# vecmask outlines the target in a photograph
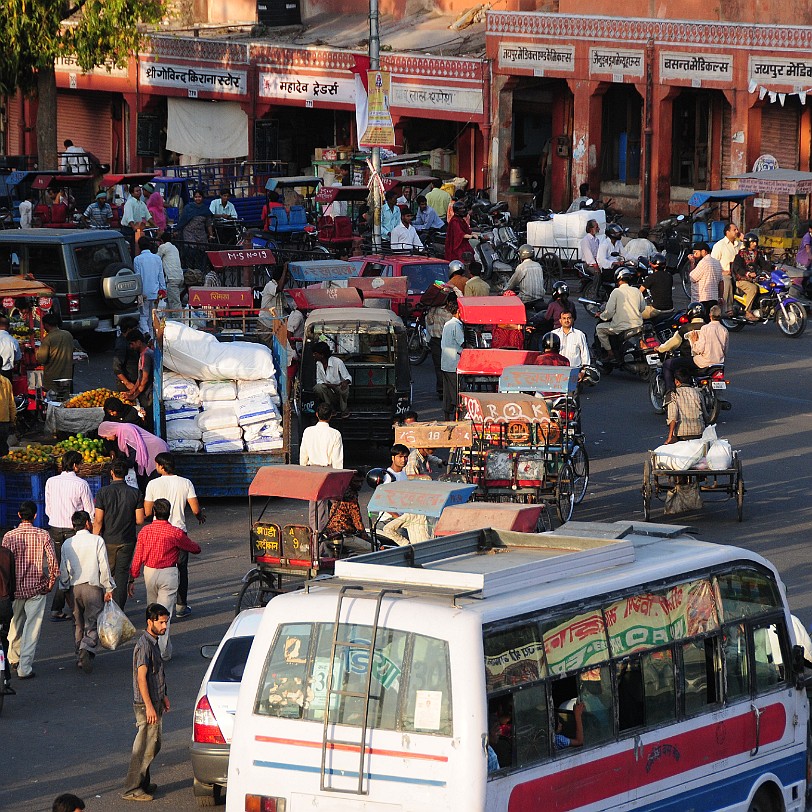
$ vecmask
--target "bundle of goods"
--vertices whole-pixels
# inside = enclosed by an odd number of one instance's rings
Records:
[[[62,405],[66,408],[93,408],[102,407],[107,399],[111,397],[121,398],[121,394],[106,388],[97,388],[74,396]]]
[[[654,450],[655,464],[658,468],[677,471],[684,471],[689,469],[715,471],[721,471],[730,469],[733,463],[733,454],[731,444],[727,440],[717,438],[715,426],[711,425],[705,429],[702,437],[698,439],[680,441],[667,445],[662,445]]]

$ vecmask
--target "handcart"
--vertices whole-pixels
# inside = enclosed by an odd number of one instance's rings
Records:
[[[301,588],[308,579],[325,572],[332,572],[335,560],[345,552],[342,543],[329,542],[319,537],[306,522],[283,525],[265,518],[273,497],[317,502],[341,499],[357,471],[317,466],[275,465],[259,468],[249,487],[250,554],[254,566],[243,577],[235,611],[264,606],[275,595]],[[257,500],[264,500],[256,518]]]
[[[658,466],[656,461],[654,452],[650,452],[644,464],[641,491],[643,499],[643,511],[646,522],[650,519],[652,496],[665,503],[667,493],[678,484],[695,484],[698,488],[700,495],[713,497],[707,501],[720,502],[735,498],[737,507],[737,519],[740,523],[743,519],[743,508],[745,489],[741,459],[738,451],[733,450],[731,468],[716,470],[693,468],[679,471]]]
[[[426,517],[429,537],[433,536],[434,525],[441,516],[445,508],[467,502],[476,489],[476,484],[419,480],[406,480],[378,485],[368,504],[368,509],[373,547],[379,548],[381,539],[378,533],[378,526],[383,514],[412,514]]]

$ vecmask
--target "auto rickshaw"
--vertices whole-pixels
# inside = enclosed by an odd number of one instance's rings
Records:
[[[275,465],[259,468],[249,487],[249,544],[252,567],[243,578],[237,601],[236,614],[245,609],[264,606],[275,595],[301,588],[308,579],[325,572],[332,572],[335,560],[341,553],[340,545],[325,542],[305,521],[283,525],[265,518],[273,498],[283,498],[309,501],[340,500],[357,471],[318,466]]]
[[[361,307],[349,308],[315,309],[306,319],[300,369],[294,392],[294,403],[301,430],[315,422],[315,412],[318,401],[314,391],[316,380],[316,362],[313,356],[313,347],[320,342],[326,342],[333,354],[343,360],[352,379],[349,389],[347,409],[351,415],[340,422],[340,430],[345,440],[364,440],[388,445],[391,441],[392,423],[410,409],[412,385],[405,326],[400,318],[389,310]]]

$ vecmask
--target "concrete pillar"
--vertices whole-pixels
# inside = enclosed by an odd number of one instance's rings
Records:
[[[724,95],[731,107],[731,120],[730,133],[722,136],[731,138],[731,175],[741,174],[750,171],[755,161],[761,153],[761,124],[762,110],[756,93],[750,93],[745,89],[724,90]],[[759,211],[751,206],[747,206],[745,228],[754,227],[759,218]]]
[[[124,93],[123,97],[127,110],[126,115],[127,125],[126,130],[123,134],[124,148],[121,160],[124,172],[141,171],[144,159],[137,156],[137,121],[138,113],[144,109],[145,99],[143,95],[139,96],[135,93]]]
[[[566,207],[572,199],[577,196],[579,184],[589,182],[593,196],[597,197],[600,191],[600,167],[603,97],[610,84],[605,82],[577,79],[568,79],[567,83],[573,95],[572,102],[572,158],[569,182],[562,191],[563,203]]]
[[[650,222],[655,223],[667,217],[671,212],[672,129],[673,101],[679,94],[681,88],[657,85],[653,89],[651,178]]]
[[[499,75],[494,75],[492,85],[492,125],[491,132],[493,141],[490,167],[491,183],[495,194],[504,194],[509,186],[510,161],[513,115],[513,92],[516,82],[515,78]]]

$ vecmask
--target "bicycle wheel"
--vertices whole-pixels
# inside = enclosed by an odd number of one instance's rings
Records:
[[[271,584],[270,577],[260,572],[254,572],[243,584],[238,595],[235,615],[246,609],[264,607],[272,597],[280,593],[278,587]]]
[[[570,520],[574,509],[575,502],[574,479],[574,475],[572,467],[569,462],[563,462],[559,469],[554,494],[556,509],[559,520],[562,524]]]
[[[589,481],[589,458],[586,449],[579,441],[575,446],[570,456],[570,463],[573,469],[574,479],[573,483],[575,504],[580,504],[585,497]]]
[[[650,510],[652,494],[652,487],[651,478],[652,474],[651,467],[651,460],[647,458],[644,464],[643,478],[641,490],[643,501],[643,512],[645,521],[649,521],[650,517]]]
[[[563,276],[563,267],[560,259],[557,254],[550,252],[545,252],[540,259],[540,263],[544,270],[545,291],[548,295],[552,293],[552,287],[554,283],[561,280]]]

